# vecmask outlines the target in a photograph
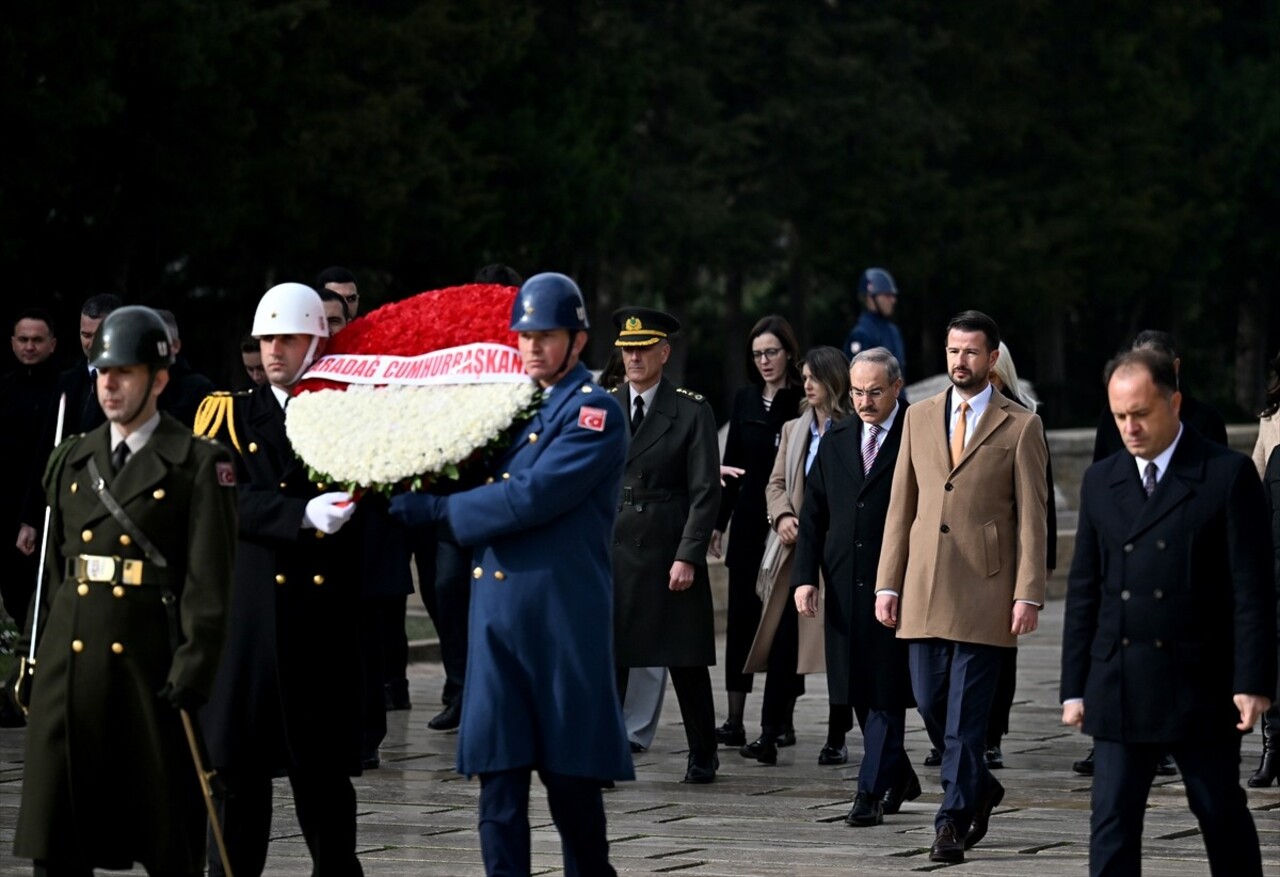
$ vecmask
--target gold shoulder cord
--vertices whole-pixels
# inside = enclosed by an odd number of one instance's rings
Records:
[[[198,408],[193,431],[198,436],[215,439],[225,421],[233,445],[238,453],[243,453],[235,428],[234,407],[234,397],[228,393],[216,393],[206,397]]]

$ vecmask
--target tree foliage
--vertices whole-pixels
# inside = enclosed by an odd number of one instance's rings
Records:
[[[678,360],[685,381],[722,402],[746,374],[745,333],[756,317],[775,311],[790,316],[805,344],[838,343],[857,313],[850,284],[864,267],[883,264],[897,276],[913,379],[940,369],[945,318],[968,306],[997,317],[1022,368],[1047,395],[1051,423],[1091,422],[1101,401],[1100,364],[1138,328],[1171,328],[1179,337],[1196,391],[1239,417],[1258,404],[1266,363],[1280,337],[1276,296],[1280,22],[1272,5],[1242,0],[926,3],[921,0],[563,2],[351,0],[104,0],[98,3],[16,0],[0,23],[0,108],[12,131],[0,173],[0,260],[12,285],[11,308],[50,303],[70,318],[85,295],[107,290],[178,311],[192,357],[227,381],[235,343],[264,287],[338,263],[358,271],[366,307],[425,288],[467,280],[480,264],[505,260],[521,271],[564,270],[583,282],[597,327],[623,302],[669,307],[687,324]],[[604,328],[593,337],[592,360],[602,365],[610,337]]]

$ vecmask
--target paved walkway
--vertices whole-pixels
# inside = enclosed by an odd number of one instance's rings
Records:
[[[637,757],[638,780],[606,793],[613,863],[620,873],[748,877],[755,875],[892,875],[951,867],[957,874],[1052,877],[1087,874],[1088,781],[1072,774],[1069,763],[1086,753],[1088,740],[1060,726],[1056,692],[1062,603],[1054,601],[1045,612],[1043,628],[1020,651],[1018,698],[1005,748],[1007,766],[998,776],[1009,791],[993,818],[988,838],[959,866],[935,866],[927,860],[934,810],[940,798],[937,770],[918,767],[929,746],[917,716],[909,717],[908,750],[924,784],[925,794],[879,828],[853,829],[842,823],[855,787],[856,765],[818,767],[815,756],[825,737],[825,682],[814,676],[796,714],[798,746],[782,750],[778,766],[763,766],[723,749],[719,781],[703,788],[680,785],[686,757],[676,698],[669,691],[654,750]],[[424,724],[434,713],[442,676],[438,663],[411,667],[414,710],[389,714],[390,735],[382,751],[383,767],[356,780],[360,809],[360,854],[367,875],[464,877],[483,874],[475,825],[478,783],[457,776],[452,769],[456,736],[428,731]],[[1150,877],[1208,874],[1197,824],[1188,810],[1180,781],[1164,777],[1151,794],[1146,830],[1144,874]],[[22,778],[21,731],[0,730],[0,875],[31,873],[10,854]],[[276,828],[267,873],[284,877],[310,874],[310,861],[296,826],[287,784],[277,784]],[[1268,874],[1280,874],[1280,788],[1249,792]],[[532,809],[534,874],[562,874],[559,840],[536,782]],[[1245,763],[1249,773],[1257,764],[1260,742],[1256,733],[1245,740]],[[749,715],[758,717],[759,693],[748,702]]]

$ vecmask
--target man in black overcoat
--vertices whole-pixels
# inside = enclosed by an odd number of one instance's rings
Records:
[[[1109,403],[1127,449],[1091,466],[1083,480],[1075,556],[1070,573],[1064,625],[1061,689],[1063,720],[1095,738],[1089,873],[1094,877],[1141,873],[1141,835],[1147,796],[1163,751],[1170,751],[1184,777],[1189,803],[1201,826],[1212,874],[1261,877],[1259,841],[1239,780],[1241,737],[1268,707],[1276,689],[1276,608],[1266,505],[1256,471],[1248,458],[1212,443],[1179,421],[1180,396],[1172,360],[1158,351],[1139,349],[1119,355],[1106,369]]]
[[[904,407],[898,400],[903,383],[897,360],[886,348],[873,348],[856,354],[850,368],[851,394],[858,416],[838,422],[823,440],[807,479],[792,570],[797,611],[812,618],[818,613],[818,570],[825,577],[825,649],[830,702],[852,705],[863,733],[864,749],[854,804],[845,821],[854,826],[881,825],[884,813],[897,813],[903,801],[919,797],[922,788],[904,753],[905,711],[913,705],[907,642],[896,638],[894,630],[877,622],[874,611],[876,575],[894,471],[901,439]]]

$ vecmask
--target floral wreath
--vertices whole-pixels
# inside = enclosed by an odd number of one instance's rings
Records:
[[[525,373],[509,323],[516,288],[499,285],[474,284],[424,292],[357,318],[331,340],[323,356],[302,376],[287,409],[286,428],[290,442],[316,478],[354,492],[370,490],[386,493],[407,485],[417,488],[443,481],[461,481],[509,444],[513,428],[533,414],[539,397],[537,386]]]

